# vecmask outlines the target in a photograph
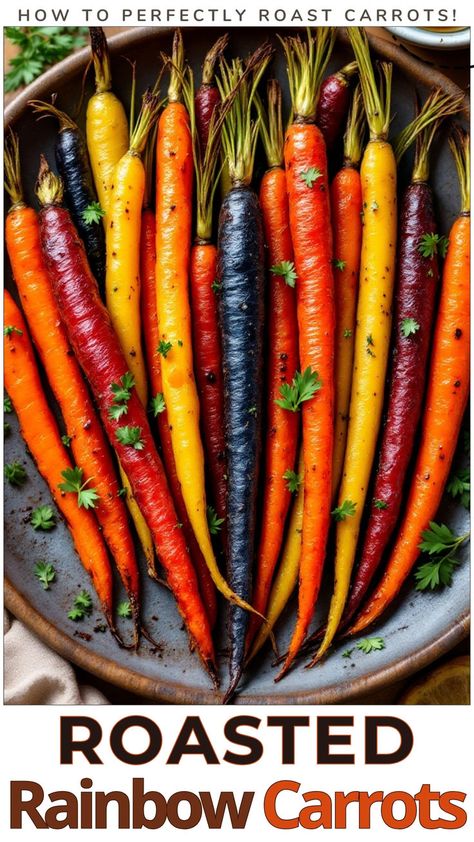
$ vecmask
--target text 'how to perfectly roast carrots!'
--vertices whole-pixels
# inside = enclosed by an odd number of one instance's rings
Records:
[[[157,552],[187,629],[207,669],[215,678],[215,658],[209,622],[200,595],[196,577],[178,521],[161,462],[153,441],[146,412],[134,386],[130,383],[128,365],[88,265],[82,243],[77,235],[68,212],[61,206],[62,182],[43,165],[38,182],[37,193],[42,209],[40,213],[41,242],[46,265],[71,343],[96,399],[106,432],[130,481],[133,493],[151,531]]]
[[[450,470],[469,392],[470,333],[470,157],[468,137],[460,130],[450,142],[455,159],[461,188],[461,212],[450,231],[448,248],[442,274],[441,292],[431,348],[431,359],[428,377],[427,394],[422,416],[421,439],[405,511],[394,548],[382,578],[348,632],[354,635],[376,621],[396,596],[419,556],[422,533],[435,517]]]
[[[289,411],[302,410],[304,469],[304,509],[298,597],[298,614],[288,653],[277,679],[287,672],[305,639],[319,593],[330,521],[334,424],[334,338],[335,328],[334,283],[332,261],[333,254],[326,147],[322,133],[315,123],[319,91],[323,75],[333,49],[335,34],[332,28],[320,28],[303,43],[299,37],[290,37],[283,41],[287,61],[294,120],[287,131],[285,143],[285,160],[291,231],[297,280],[297,312],[301,374],[283,396],[283,404]]]

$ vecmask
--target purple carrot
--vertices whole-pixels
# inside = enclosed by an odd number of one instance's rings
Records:
[[[215,81],[215,69],[216,63],[228,45],[229,37],[227,33],[218,39],[206,55],[203,65],[201,85],[197,90],[195,96],[195,113],[196,125],[202,157],[207,145],[209,133],[209,128],[214,110],[221,99],[219,91]]]
[[[329,76],[322,82],[317,110],[316,121],[324,137],[327,147],[331,148],[341,135],[346,122],[350,104],[350,81],[357,71],[357,62],[352,62],[340,70]]]

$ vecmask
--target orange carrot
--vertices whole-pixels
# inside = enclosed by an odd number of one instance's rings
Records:
[[[421,441],[404,517],[395,546],[382,579],[347,634],[356,634],[377,620],[398,593],[419,555],[422,533],[435,517],[449,473],[469,392],[470,330],[469,318],[470,298],[470,246],[469,141],[467,135],[459,133],[451,143],[460,180],[462,201],[461,214],[452,226],[442,279],[440,303],[434,333],[427,395],[422,424]]]
[[[58,508],[67,523],[77,552],[84,567],[91,577],[111,631],[115,634],[112,615],[112,575],[106,548],[93,512],[79,507],[76,495],[62,493],[57,489],[62,479],[62,472],[73,468],[72,463],[62,442],[57,424],[47,403],[26,325],[19,309],[8,291],[4,291],[4,364],[5,386],[19,420],[21,433],[40,473],[47,483]]]
[[[118,495],[119,490],[110,450],[78,364],[72,353],[44,264],[41,251],[38,218],[36,212],[24,203],[20,177],[18,141],[12,135],[5,151],[6,184],[13,203],[6,218],[6,243],[14,277],[33,340],[43,363],[47,377],[62,414],[76,464],[82,468],[84,481],[91,482],[99,497],[95,512],[106,542],[115,561],[131,603],[138,633],[139,617],[139,575],[134,546],[124,504]]]
[[[288,65],[295,120],[288,129],[285,144],[285,163],[290,214],[290,225],[294,249],[297,284],[297,311],[301,368],[311,388],[305,394],[302,413],[305,493],[298,599],[298,616],[287,656],[277,680],[288,671],[306,636],[320,588],[331,509],[334,402],[334,283],[332,267],[332,246],[326,149],[323,135],[314,122],[321,80],[334,44],[334,31],[330,28],[319,28],[314,37],[309,33],[307,46],[298,37],[285,39],[284,44]]]

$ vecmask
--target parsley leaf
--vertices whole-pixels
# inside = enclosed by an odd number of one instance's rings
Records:
[[[300,177],[305,183],[307,187],[312,188],[315,181],[322,177],[322,172],[318,168],[314,167],[310,167],[309,169],[300,173]]]
[[[302,482],[302,476],[298,474],[294,471],[288,468],[283,475],[283,479],[287,480],[287,488],[290,493],[297,493],[299,489]]]
[[[117,615],[124,618],[130,618],[132,615],[132,610],[131,606],[130,601],[121,601],[117,607]]]
[[[99,499],[99,496],[94,488],[86,488],[91,479],[82,482],[83,474],[83,469],[78,467],[69,468],[61,472],[62,477],[66,481],[58,485],[60,490],[66,493],[76,493],[79,508],[83,507],[86,509],[95,508],[95,501]]]
[[[370,638],[365,638],[358,642],[356,645],[357,648],[367,654],[373,651],[381,650],[385,648],[385,643],[383,637],[372,637]]]
[[[20,336],[23,335],[23,331],[15,326],[13,325],[6,325],[8,326],[4,326],[4,336],[10,336],[15,333]]]
[[[61,440],[63,444],[65,447],[69,447],[71,443],[72,439],[72,437],[68,435],[62,435],[61,438]]]
[[[311,399],[321,387],[322,383],[317,372],[308,367],[304,373],[296,372],[291,384],[287,383],[283,383],[280,387],[280,391],[281,399],[276,399],[275,403],[284,409],[295,412],[299,410],[303,402]]]
[[[117,439],[123,446],[130,446],[137,450],[143,450],[144,446],[144,442],[141,437],[142,433],[142,428],[138,426],[124,426],[118,428],[115,433]]]
[[[81,213],[81,217],[84,223],[88,226],[92,224],[99,224],[101,220],[105,215],[105,210],[103,210],[99,202],[95,201],[89,204]]]
[[[133,374],[128,370],[120,379],[120,384],[112,383],[110,388],[114,395],[113,401],[117,403],[130,400],[131,394],[131,390],[135,384],[135,380]]]
[[[4,398],[4,413],[10,413],[13,411],[12,406],[11,399],[7,396],[5,397]]]
[[[284,279],[285,284],[293,288],[295,287],[295,282],[298,276],[296,274],[294,262],[290,261],[283,261],[271,267],[270,271],[275,275],[280,276]]]
[[[211,535],[215,535],[219,533],[225,521],[224,518],[219,518],[215,510],[212,506],[207,506],[207,519],[208,523],[209,531]]]
[[[414,318],[409,317],[403,319],[400,325],[400,329],[403,336],[407,339],[410,335],[414,335],[420,329],[420,325],[416,321]]]
[[[38,561],[34,567],[34,573],[45,591],[50,589],[50,584],[55,581],[56,573],[54,566],[52,564],[45,561]]]
[[[469,538],[470,532],[457,537],[445,524],[440,525],[430,521],[429,529],[422,531],[422,540],[418,547],[430,556],[430,560],[420,565],[415,572],[416,589],[421,591],[429,589],[433,590],[439,586],[450,586],[452,582],[452,576],[455,568],[460,563],[456,556],[457,549]]]
[[[470,468],[461,468],[456,472],[451,474],[447,486],[447,493],[454,499],[460,498],[459,499],[462,505],[468,510],[470,506]]]
[[[166,359],[167,355],[172,348],[172,343],[165,341],[162,339],[159,343],[157,350],[158,353]]]
[[[121,403],[117,404],[112,404],[108,409],[108,414],[110,419],[118,421],[124,415],[128,414],[128,407],[126,403]]]
[[[92,603],[92,599],[90,595],[87,591],[83,590],[74,599],[73,606],[68,613],[68,618],[74,621],[82,620],[86,617],[91,615],[93,606]]]
[[[341,271],[345,269],[346,265],[346,261],[334,258],[332,261],[333,266],[337,269]]]
[[[350,658],[352,654],[353,650],[353,648],[349,649],[347,649],[342,653],[342,657],[345,658]]]
[[[50,505],[38,506],[31,514],[30,522],[35,530],[49,531],[55,527],[56,523],[56,517],[53,509]]]
[[[350,500],[344,500],[341,505],[336,507],[331,513],[333,517],[336,522],[344,521],[348,516],[351,517],[355,515],[356,509],[356,504]]]
[[[125,487],[121,487],[123,488],[120,488],[117,494],[118,497],[126,497],[127,495],[127,490]]]
[[[17,54],[9,62],[8,71],[5,76],[5,92],[13,91],[22,86],[30,83],[48,67],[64,58],[78,47],[84,46],[87,27],[34,27],[5,27],[5,35],[18,49]]]
[[[418,246],[418,249],[424,258],[431,258],[439,254],[443,259],[446,255],[449,244],[449,240],[444,236],[434,233],[425,233],[422,237]]]
[[[222,285],[216,278],[211,285],[211,287],[212,291],[216,294],[221,291]]]
[[[9,464],[5,464],[4,469],[4,476],[11,485],[18,487],[23,485],[27,478],[27,473],[23,465],[16,461]]]
[[[345,328],[343,332],[343,338],[351,338],[352,336],[352,331],[353,330]]]
[[[385,501],[381,499],[374,499],[373,504],[375,508],[379,510],[383,510],[388,508],[388,503]]]
[[[151,397],[151,409],[155,417],[165,411],[166,407],[163,393],[158,392],[155,397]]]

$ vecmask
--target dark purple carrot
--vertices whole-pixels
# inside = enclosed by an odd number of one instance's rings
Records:
[[[361,556],[341,623],[341,629],[345,627],[359,607],[383,558],[400,514],[404,484],[412,454],[423,401],[436,294],[439,277],[438,255],[444,256],[447,241],[437,234],[432,189],[428,183],[429,171],[429,154],[432,142],[442,118],[458,110],[460,101],[436,91],[427,101],[423,110],[428,119],[435,109],[440,119],[430,123],[419,135],[415,121],[400,137],[395,150],[398,161],[416,135],[417,143],[414,167],[411,181],[404,194],[400,213],[398,271],[394,300],[393,343],[391,372],[389,381],[387,410],[371,507]]]
[[[195,113],[196,127],[202,156],[203,156],[208,142],[209,132],[212,116],[217,105],[221,100],[220,93],[215,81],[215,67],[218,60],[225,50],[229,41],[229,37],[227,33],[218,39],[208,52],[203,63],[201,84],[197,90],[195,96]]]
[[[322,133],[329,150],[342,134],[346,122],[350,104],[350,85],[351,79],[357,72],[357,64],[354,60],[340,70],[329,76],[322,82],[316,116],[316,122]]]
[[[56,117],[59,124],[59,132],[56,139],[55,152],[57,166],[64,183],[66,203],[71,213],[74,223],[85,246],[90,266],[102,293],[104,289],[105,277],[105,236],[101,217],[103,214],[97,202],[85,139],[76,123],[68,115],[51,104],[37,100],[29,102],[35,111]]]

